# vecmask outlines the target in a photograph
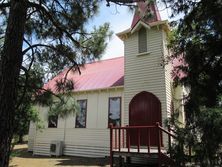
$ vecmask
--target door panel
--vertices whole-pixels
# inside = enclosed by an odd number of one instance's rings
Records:
[[[134,96],[129,105],[129,125],[132,126],[151,126],[156,125],[156,122],[159,122],[161,125],[161,104],[159,100],[156,96],[151,93],[143,91],[138,94]],[[157,144],[157,132],[155,128],[154,129],[150,129],[149,133],[147,129],[141,130],[140,134],[140,144],[143,145],[147,145],[148,141],[148,136],[150,139],[150,145],[152,146],[156,146]],[[137,145],[138,141],[138,131],[136,130],[131,130],[130,133],[130,141],[131,145]],[[147,134],[150,133],[150,136]]]

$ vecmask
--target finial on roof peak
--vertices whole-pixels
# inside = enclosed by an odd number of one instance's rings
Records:
[[[133,20],[131,26],[132,29],[140,20],[147,24],[151,23],[152,22],[160,21],[161,20],[160,15],[158,9],[156,5],[156,1],[155,0],[151,0],[149,1],[145,0],[143,1],[137,2],[137,8],[135,12]]]

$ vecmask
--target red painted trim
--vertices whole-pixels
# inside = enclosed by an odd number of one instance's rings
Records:
[[[130,143],[129,145],[130,141],[129,129],[128,126],[129,128],[128,124],[125,128],[126,128],[126,146],[128,149],[128,153],[130,152],[129,148],[130,150]],[[121,127],[120,126],[120,128],[121,128]]]
[[[110,166],[113,167],[113,150],[112,152],[113,148],[113,125],[111,124],[109,125],[110,129]]]
[[[158,165],[160,166],[161,162],[161,139],[159,127],[160,127],[159,124],[159,122],[156,123],[157,134],[158,148],[158,163],[159,161]]]
[[[118,132],[118,145],[119,151],[120,153],[121,145],[121,129],[119,129]]]
[[[125,140],[124,142],[125,138],[124,129],[123,131],[122,129],[122,147],[125,147]]]
[[[137,132],[138,132],[137,141],[138,141],[137,148],[138,152],[140,152],[140,129],[138,129]]]
[[[126,126],[124,127],[114,127],[111,129],[133,129],[137,128],[144,129],[150,128],[154,128],[157,126]]]
[[[147,148],[148,146],[148,155],[150,152],[150,129],[148,127],[148,141],[147,146],[148,144]]]
[[[172,136],[168,135],[168,146],[169,144],[168,148],[169,146],[170,159],[172,157],[171,152],[172,151],[171,146],[171,137]],[[170,125],[168,125],[168,131],[170,134],[171,130]]]
[[[157,132],[157,136],[156,141],[157,139],[158,159],[158,163],[160,167],[161,165],[164,161],[161,150],[162,144],[162,133],[166,133],[168,136],[169,137],[177,138],[178,137],[172,134],[168,131],[164,129],[160,125],[158,121],[155,126],[133,126],[117,127],[113,127],[113,125],[110,125],[110,165],[113,166],[113,158],[114,152],[124,152],[131,153],[131,149],[130,132],[133,130],[135,130],[137,135],[136,137],[138,140],[136,144],[137,146],[137,152],[135,153],[141,153],[140,150],[141,143],[140,142],[140,138],[142,130],[147,129],[148,135],[148,140],[146,144],[148,149],[147,154],[150,154],[150,136],[152,135],[151,132],[156,132]],[[124,143],[122,146],[121,144],[121,133],[124,136],[124,130],[126,133],[126,147],[125,147]],[[169,146],[171,146],[171,139],[169,139]],[[121,148],[126,148],[126,149],[126,151],[122,151]],[[113,130],[115,131],[113,134]],[[122,136],[123,140],[124,140],[124,137],[123,138]],[[114,144],[114,149],[113,147]],[[118,139],[117,137],[118,135]],[[118,148],[117,146],[118,144]]]
[[[115,130],[115,143],[114,141],[115,145],[115,149],[117,149],[117,129],[113,129]]]
[[[147,126],[155,124],[155,122],[160,122],[160,126],[162,121],[162,116],[161,103],[158,97],[153,94],[153,93],[145,91],[141,92],[137,93],[131,100],[129,104],[129,125],[132,126],[138,125],[141,126]],[[151,146],[153,146],[157,145],[156,140],[156,138],[157,134],[153,132],[153,130],[150,132],[154,134],[150,136],[150,142]],[[146,145],[147,140],[148,136],[147,132],[140,131],[145,135],[141,136],[141,145]],[[133,130],[131,137],[131,144],[135,146],[137,138],[135,138],[136,134],[132,134],[137,132]],[[161,142],[161,143],[163,147],[163,142]],[[161,140],[162,140],[162,134],[161,136]]]
[[[178,137],[173,134],[169,132],[159,125],[159,129],[169,135],[173,137],[173,138],[177,138]]]

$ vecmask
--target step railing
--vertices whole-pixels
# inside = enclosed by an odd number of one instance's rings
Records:
[[[113,166],[113,156],[114,152],[119,152],[119,153],[123,152],[128,153],[146,153],[146,152],[141,152],[141,147],[143,148],[147,147],[147,155],[148,154],[152,153],[151,150],[151,146],[157,147],[158,161],[161,162],[161,156],[162,152],[161,151],[161,147],[163,146],[162,135],[164,133],[168,135],[168,148],[171,153],[172,139],[170,138],[176,138],[176,136],[163,128],[157,121],[156,125],[150,126],[128,126],[120,127],[114,126],[111,124],[109,125],[110,131],[110,161],[111,167]],[[141,136],[142,136],[141,132],[146,132],[147,136],[147,140],[144,145],[144,139],[142,144],[141,142]],[[151,133],[156,133],[156,140],[155,145],[151,142]],[[131,142],[132,137],[134,137],[134,141],[133,146]],[[132,135],[132,131],[134,132],[133,134],[136,134],[136,138],[135,136],[130,136]]]

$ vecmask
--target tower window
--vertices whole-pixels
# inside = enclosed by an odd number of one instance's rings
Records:
[[[146,29],[142,27],[139,31],[138,34],[138,43],[139,53],[142,53],[147,52],[147,34]]]

